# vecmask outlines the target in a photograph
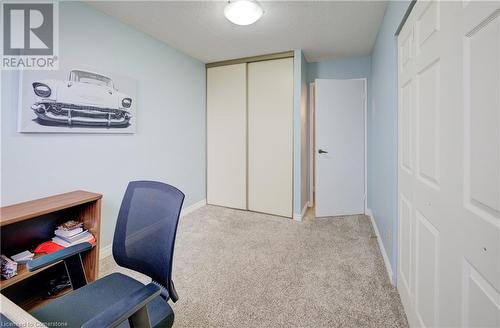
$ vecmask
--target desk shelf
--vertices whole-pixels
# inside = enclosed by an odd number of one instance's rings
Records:
[[[0,290],[4,289],[32,276],[41,272],[61,262],[58,262],[43,268],[35,272],[29,272],[24,264],[18,264],[17,273],[17,275],[9,279],[2,279],[0,282]]]
[[[83,222],[85,228],[95,236],[96,242],[93,248],[81,255],[88,283],[94,281],[98,276],[101,202],[102,195],[85,191],[75,191],[67,193],[21,203],[0,208],[0,226],[2,254],[9,256],[27,249],[33,250],[35,246],[44,241],[51,240],[55,228],[60,224],[70,219],[75,219]],[[62,262],[58,262],[48,267],[30,273],[24,264],[18,264],[18,274],[10,279],[0,279],[0,292],[12,295],[16,294],[16,288],[37,288],[35,281],[30,287],[30,280],[36,281],[35,276],[52,268]],[[16,300],[23,307],[28,310],[38,306],[47,299],[31,301]],[[20,289],[19,294],[27,294]],[[36,256],[42,256],[45,254],[37,254]]]
[[[40,269],[35,272],[31,272],[27,270],[27,268],[25,264],[18,264],[17,273],[17,275],[9,279],[4,279],[0,280],[0,290],[1,290],[17,283],[18,282],[28,278],[49,268],[62,262],[60,261]],[[45,254],[38,254],[33,257],[36,258],[43,256]]]

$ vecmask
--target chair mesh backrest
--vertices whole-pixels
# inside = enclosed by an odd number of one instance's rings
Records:
[[[174,246],[178,221],[184,198],[184,194],[176,188],[165,183],[150,181],[134,181],[129,183],[122,202],[116,225],[113,243],[113,256],[118,265],[140,272],[152,278],[152,280],[160,284],[170,292]]]

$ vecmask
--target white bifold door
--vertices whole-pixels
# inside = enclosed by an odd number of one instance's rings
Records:
[[[280,59],[207,68],[207,202],[211,204],[272,214],[288,217],[292,217],[293,135],[293,58]]]
[[[364,121],[365,109],[365,80],[345,80],[317,79],[315,83],[316,155],[315,183],[316,189],[316,206],[315,213],[317,217],[359,214],[364,213],[365,195],[365,125]]]
[[[500,327],[500,2],[464,1],[418,1],[414,7],[398,37],[399,149],[398,169],[399,173],[399,235],[397,285],[411,327]]]

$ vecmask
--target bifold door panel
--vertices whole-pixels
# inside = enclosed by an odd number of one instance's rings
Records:
[[[398,188],[399,208],[398,288],[411,327],[500,327],[500,53],[500,2],[467,1],[438,2],[417,1],[398,38],[399,130]]]

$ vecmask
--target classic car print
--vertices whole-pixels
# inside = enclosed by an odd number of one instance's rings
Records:
[[[43,125],[62,126],[81,126],[94,127],[125,128],[129,126],[132,116],[130,112],[132,101],[131,97],[118,91],[111,78],[100,74],[82,70],[70,70],[68,81],[49,79],[34,81],[32,85],[35,96],[35,102],[31,107],[37,116],[38,122]]]

